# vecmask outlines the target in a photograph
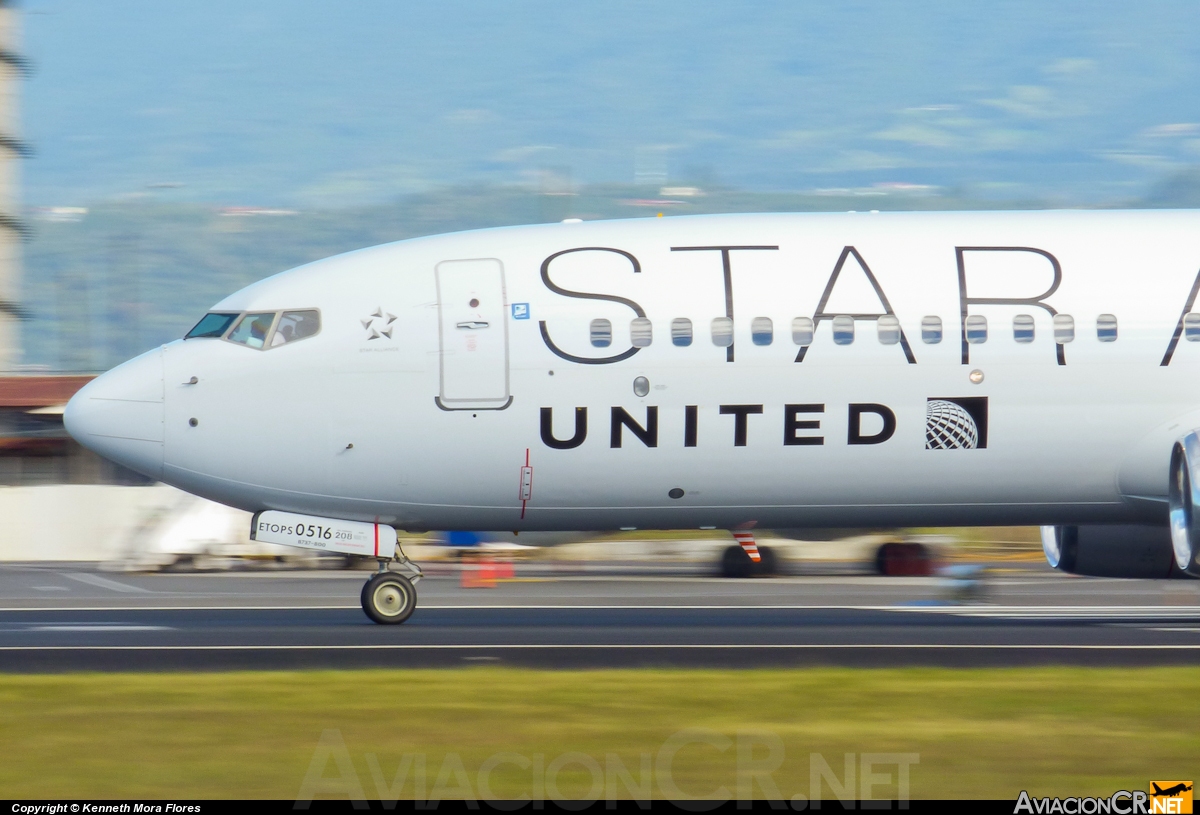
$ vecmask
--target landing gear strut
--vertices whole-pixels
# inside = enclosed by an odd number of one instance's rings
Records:
[[[363,610],[372,621],[379,624],[401,624],[411,616],[417,605],[417,596],[415,585],[423,576],[419,567],[406,557],[398,545],[396,562],[402,567],[407,567],[408,574],[390,570],[390,561],[379,560],[379,571],[368,580],[363,587],[360,597]]]

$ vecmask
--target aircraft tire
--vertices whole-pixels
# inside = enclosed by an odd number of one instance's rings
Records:
[[[754,564],[740,546],[734,545],[726,548],[722,554],[721,563],[721,574],[726,577],[733,578],[749,578],[753,571]]]
[[[373,576],[364,585],[360,597],[363,610],[374,623],[389,625],[400,624],[406,621],[416,608],[417,596],[415,589],[409,579],[399,573],[383,572]]]
[[[881,545],[876,552],[875,562],[877,573],[886,576],[928,576],[934,573],[934,558],[928,547],[919,543],[903,542],[888,542]]]
[[[882,576],[889,575],[892,548],[895,544],[889,542],[881,545],[877,548],[875,556],[875,567],[876,573]]]
[[[761,559],[757,570],[760,575],[775,575],[778,571],[778,560],[772,548],[760,545],[758,547]]]

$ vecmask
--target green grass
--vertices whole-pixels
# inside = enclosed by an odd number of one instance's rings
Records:
[[[820,753],[844,782],[844,753],[918,753],[911,775],[913,797],[1015,797],[1020,790],[1049,795],[1107,794],[1119,789],[1145,789],[1151,778],[1193,778],[1200,749],[1200,673],[1191,668],[951,670],[947,669],[686,671],[682,670],[553,671],[484,668],[463,670],[16,675],[0,676],[0,798],[104,797],[296,797],[325,731],[327,762],[319,760],[325,779],[356,776],[368,798],[384,795],[406,753],[411,764],[400,796],[418,794],[412,782],[423,759],[429,793],[440,775],[453,788],[459,759],[472,794],[478,794],[478,767],[498,751],[522,755],[530,765],[501,764],[489,778],[497,795],[530,794],[539,754],[543,766],[572,751],[593,758],[603,777],[617,759],[637,778],[645,753],[653,769],[655,797],[663,795],[663,743],[688,728],[727,747],[692,742],[676,752],[669,777],[687,795],[738,787],[738,741],[779,739],[783,763],[771,774],[783,795],[810,794],[810,753]],[[585,765],[574,762],[557,774],[557,788],[567,796],[584,795],[593,779]],[[895,793],[894,768],[878,767],[894,780],[875,789],[877,797]],[[769,747],[760,744],[752,755],[766,757]]]

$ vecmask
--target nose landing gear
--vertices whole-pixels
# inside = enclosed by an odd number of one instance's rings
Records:
[[[408,574],[390,570],[390,561],[380,559],[379,571],[364,584],[360,597],[362,607],[366,615],[375,623],[393,625],[403,623],[411,616],[417,605],[417,596],[415,585],[423,576],[419,567],[406,557],[398,545],[396,562],[402,567],[407,567]]]

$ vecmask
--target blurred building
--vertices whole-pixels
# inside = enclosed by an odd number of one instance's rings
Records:
[[[27,62],[18,49],[18,12],[14,0],[0,0],[0,371],[12,371],[19,358],[17,321],[24,313],[19,304],[21,243],[27,229],[18,214],[19,159],[28,151],[18,135],[18,116],[19,82],[27,70]]]
[[[64,484],[149,484],[149,479],[105,460],[79,445],[66,432],[63,423],[63,410],[68,399],[94,377],[87,375],[57,376],[25,376],[0,377],[0,486]]]
[[[29,152],[19,137],[18,120],[19,83],[29,68],[18,47],[19,23],[17,4],[11,0],[0,0],[0,371],[9,375],[0,374],[0,486],[55,484],[111,484],[146,483],[146,479],[103,460],[73,441],[63,428],[62,411],[70,397],[93,377],[89,376],[44,376],[12,375],[20,358],[18,322],[25,314],[19,300],[21,277],[21,245],[28,229],[19,215],[19,159]]]

